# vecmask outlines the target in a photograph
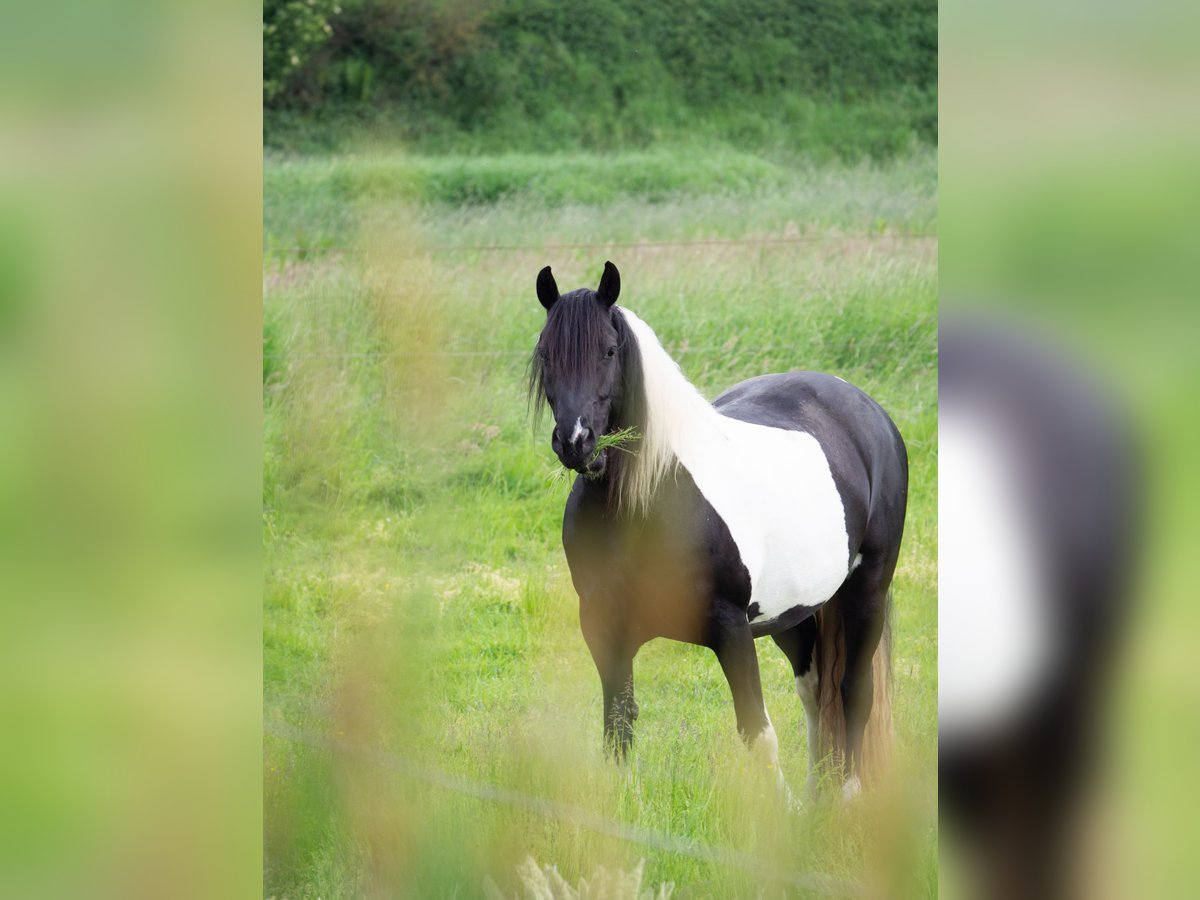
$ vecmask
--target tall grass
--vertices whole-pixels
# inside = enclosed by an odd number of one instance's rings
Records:
[[[935,892],[936,243],[904,234],[927,230],[933,218],[932,168],[919,160],[885,171],[851,167],[799,171],[764,162],[760,180],[743,188],[627,194],[590,205],[583,194],[549,207],[523,195],[464,207],[384,190],[347,188],[337,174],[371,183],[369,164],[336,160],[318,164],[267,161],[267,247],[296,246],[300,225],[352,250],[269,254],[264,277],[264,537],[266,564],[264,643],[266,892],[296,898],[376,892],[408,896],[477,895],[488,876],[506,893],[518,890],[517,866],[528,854],[575,882],[602,865],[630,870],[645,857],[645,885],[674,882],[683,896],[757,896],[777,889],[734,868],[616,839],[521,807],[449,789],[420,776],[414,766],[560,803],[621,823],[740,851],[784,868],[866,879],[900,876],[899,894],[925,897]],[[547,482],[548,438],[531,433],[524,398],[525,365],[544,316],[532,289],[536,271],[551,262],[563,287],[594,283],[607,257],[622,268],[623,302],[650,323],[686,372],[709,397],[746,376],[794,368],[830,370],[865,388],[891,412],[908,442],[912,465],[909,523],[896,582],[895,711],[902,790],[858,811],[814,807],[793,815],[741,747],[721,669],[707,650],[661,641],[645,646],[634,665],[641,716],[631,765],[619,770],[601,757],[599,682],[578,631],[576,603],[558,540],[566,486]],[[796,788],[806,771],[803,719],[785,659],[766,642],[759,649],[767,704],[781,739],[782,768]],[[605,177],[576,161],[549,163],[582,179]],[[367,756],[333,752],[325,740],[371,750]],[[685,243],[701,236],[749,243]]]
[[[315,159],[268,156],[264,174],[264,239],[268,248],[318,250],[396,238],[398,230],[409,230],[408,238],[441,244],[544,243],[670,239],[811,232],[839,229],[854,233],[884,230],[901,233],[930,233],[934,227],[936,202],[936,154],[926,149],[884,164],[812,164],[788,156],[766,157],[731,149],[686,146],[610,156],[587,154],[425,157],[391,151]]]

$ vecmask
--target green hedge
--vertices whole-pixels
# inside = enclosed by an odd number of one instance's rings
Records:
[[[329,19],[332,34],[290,75],[263,74],[286,85],[268,100],[267,144],[292,149],[336,147],[351,135],[399,138],[433,150],[559,149],[565,147],[603,150],[697,137],[822,148],[839,155],[886,155],[915,140],[936,142],[937,5],[931,0],[693,0],[658,4],[621,0],[497,0],[485,4],[439,0],[348,0]]]

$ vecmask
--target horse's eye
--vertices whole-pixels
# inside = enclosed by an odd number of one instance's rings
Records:
[[[606,358],[612,358],[616,355],[617,351],[617,347],[609,347],[606,352]]]

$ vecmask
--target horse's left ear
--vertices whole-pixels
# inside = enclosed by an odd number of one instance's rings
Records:
[[[604,269],[597,292],[598,298],[610,307],[616,302],[620,292],[620,274],[612,262],[606,261]]]

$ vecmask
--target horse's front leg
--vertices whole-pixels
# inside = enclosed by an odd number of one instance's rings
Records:
[[[734,604],[719,602],[714,606],[709,625],[709,637],[708,644],[717,656],[731,690],[739,732],[746,743],[754,752],[762,754],[768,767],[776,772],[782,784],[782,777],[778,764],[778,741],[764,704],[754,639],[744,612]]]
[[[638,709],[633,697],[632,657],[624,657],[618,660],[613,660],[604,668],[600,669],[604,701],[604,738],[606,750],[619,762],[623,762],[627,757],[632,744],[633,732],[633,721],[637,719]]]
[[[603,729],[605,749],[620,763],[628,756],[633,736],[633,722],[638,716],[639,710],[634,698],[632,663],[636,650],[630,648],[621,629],[614,627],[614,623],[588,617],[581,607],[581,623],[584,636],[600,676],[603,695]]]

